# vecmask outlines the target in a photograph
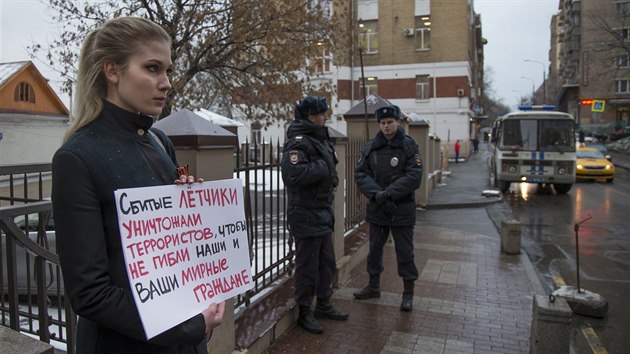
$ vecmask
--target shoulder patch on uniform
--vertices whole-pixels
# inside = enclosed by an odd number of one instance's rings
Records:
[[[289,151],[289,162],[292,164],[297,164],[299,161],[299,152],[296,150],[293,150]]]
[[[422,160],[420,156],[420,154],[415,154],[414,158],[415,158],[416,165],[420,166],[421,164],[422,166]]]

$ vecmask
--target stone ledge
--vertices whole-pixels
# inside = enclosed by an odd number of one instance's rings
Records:
[[[49,344],[27,336],[4,326],[0,326],[0,354],[12,354],[16,353],[27,354],[54,354],[54,347]]]

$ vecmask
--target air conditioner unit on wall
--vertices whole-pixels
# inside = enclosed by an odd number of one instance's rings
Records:
[[[413,36],[414,34],[414,28],[405,28],[403,32],[404,36],[409,37]]]
[[[462,97],[466,94],[465,93],[464,89],[460,88],[458,89],[457,90],[457,95],[458,97]]]

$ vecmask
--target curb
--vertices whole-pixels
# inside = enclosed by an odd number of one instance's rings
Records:
[[[425,209],[435,210],[442,209],[451,209],[472,208],[485,206],[503,201],[502,197],[494,198],[487,200],[474,201],[470,202],[448,203],[437,203],[429,204],[425,205]]]

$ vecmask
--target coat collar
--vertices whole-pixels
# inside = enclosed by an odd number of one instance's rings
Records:
[[[380,148],[386,145],[388,145],[394,148],[398,148],[402,146],[405,135],[403,128],[398,127],[396,134],[389,140],[386,139],[383,133],[379,131],[374,139],[373,146],[376,149]]]
[[[115,105],[107,100],[103,100],[103,110],[101,114],[101,118],[114,127],[126,132],[137,134],[140,129],[146,132],[153,124],[154,118],[150,116],[143,114],[130,112]]]

